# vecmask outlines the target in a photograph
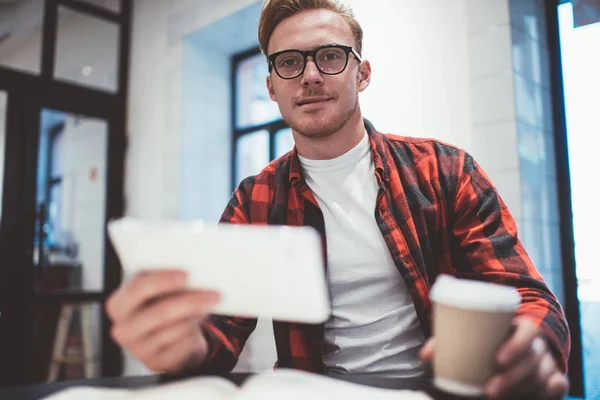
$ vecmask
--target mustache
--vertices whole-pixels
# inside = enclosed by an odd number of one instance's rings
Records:
[[[319,88],[310,88],[304,91],[303,91],[301,95],[292,97],[292,102],[294,103],[298,103],[301,99],[313,97],[320,97],[335,98],[335,94],[324,90],[325,89]]]

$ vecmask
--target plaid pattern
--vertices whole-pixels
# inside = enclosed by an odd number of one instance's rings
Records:
[[[393,259],[409,290],[425,337],[431,336],[432,305],[429,294],[430,287],[440,274],[448,274],[461,278],[495,282],[516,287],[523,298],[518,314],[532,318],[544,334],[561,368],[564,372],[571,342],[563,310],[532,263],[518,238],[514,219],[487,176],[470,155],[457,148],[435,140],[411,138],[379,134],[369,122],[364,120],[372,149],[379,192],[374,215]],[[238,186],[220,221],[226,223],[312,226],[322,233],[325,244],[325,227],[322,212],[302,176],[300,164],[295,150],[269,164],[259,175],[247,178]],[[325,373],[322,357],[324,326],[273,321],[278,358],[277,367],[295,368],[320,373]],[[256,326],[256,319],[213,316],[203,327],[211,350],[204,368],[214,372],[228,372],[234,367],[246,340]]]

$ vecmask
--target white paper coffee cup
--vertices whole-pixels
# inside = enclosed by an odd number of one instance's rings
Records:
[[[478,396],[482,394],[485,383],[493,376],[496,370],[496,353],[510,333],[515,312],[521,301],[518,291],[513,287],[480,281],[457,279],[448,275],[441,275],[436,281],[431,290],[431,296],[433,303],[433,333],[436,343],[433,364],[435,386],[444,391],[466,396]]]

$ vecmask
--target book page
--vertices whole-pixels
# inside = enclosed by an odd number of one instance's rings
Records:
[[[328,377],[296,370],[282,369],[252,377],[243,385],[235,400],[254,400],[305,399],[316,400],[349,399],[355,398],[392,400],[434,400],[427,394],[419,391],[384,389],[365,386]]]
[[[102,400],[106,399],[113,400],[126,400],[130,399],[130,391],[126,389],[105,388],[93,387],[86,387],[83,386],[79,387],[74,387],[66,389],[43,398],[43,400],[77,400],[81,399],[92,400]]]
[[[213,400],[227,400],[235,398],[236,392],[240,389],[233,383],[221,377],[210,376],[212,377],[195,377],[169,383],[162,384],[148,388],[136,389],[131,391],[131,397],[127,400],[166,400],[170,399],[187,400],[209,399]]]
[[[124,389],[89,387],[75,387],[64,390],[44,399],[45,400],[79,400],[83,399],[90,400],[168,400],[172,399],[185,400],[212,399],[210,400],[227,400],[234,399],[236,394],[239,390],[235,384],[221,377],[194,377],[194,378],[137,389]]]

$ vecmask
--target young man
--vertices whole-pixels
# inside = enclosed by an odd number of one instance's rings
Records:
[[[362,30],[350,11],[330,0],[273,0],[266,2],[260,19],[259,42],[269,61],[268,91],[291,127],[296,145],[293,151],[268,165],[260,174],[242,181],[222,216],[223,223],[309,225],[326,235],[328,279],[332,301],[332,316],[326,324],[320,326],[274,322],[279,366],[319,372],[370,373],[393,377],[421,376],[435,349],[431,336],[431,313],[430,286],[440,273],[516,286],[524,300],[518,312],[513,333],[498,354],[498,373],[485,387],[488,395],[533,393],[551,398],[563,395],[568,387],[564,373],[569,349],[569,334],[562,309],[521,245],[512,216],[479,165],[464,151],[434,140],[382,135],[362,116],[357,95],[368,87],[371,75],[370,62],[361,59]],[[256,320],[208,316],[211,306],[218,302],[218,294],[184,290],[185,276],[177,272],[144,273],[117,290],[107,303],[107,311],[114,322],[113,337],[155,372],[197,368],[215,371],[232,370],[247,338],[256,326]]]

